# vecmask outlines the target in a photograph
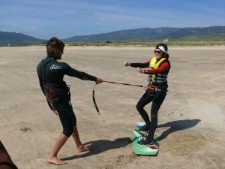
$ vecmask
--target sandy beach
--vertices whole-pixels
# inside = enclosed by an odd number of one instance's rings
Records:
[[[67,84],[71,86],[72,102],[77,119],[81,140],[93,150],[87,153],[77,153],[71,137],[60,152],[59,157],[67,161],[66,165],[58,167],[47,163],[47,158],[56,139],[62,130],[58,117],[50,110],[40,89],[36,71],[36,66],[46,55],[44,46],[33,46],[31,47],[0,47],[0,73],[1,79],[0,94],[0,139],[15,163],[19,169],[121,169],[145,169],[150,168],[159,169],[169,169],[173,168],[182,169],[225,169],[225,132],[224,128],[225,124],[225,67],[225,47],[169,47],[170,59],[172,67],[169,76],[169,90],[166,98],[159,112],[159,121],[158,132],[160,136],[160,150],[157,156],[137,156],[133,154],[132,145],[132,138],[134,126],[142,120],[135,107],[137,102],[144,92],[144,88],[103,83],[95,87],[96,99],[101,115],[97,113],[92,101],[92,93],[94,82],[81,80],[76,78],[64,77]],[[143,85],[147,85],[147,75],[138,73],[133,68],[123,66],[124,61],[135,62],[146,61],[152,57],[154,48],[148,47],[76,47],[66,46],[62,60],[68,63],[76,69],[100,77],[104,80]],[[146,108],[150,113],[150,104]]]

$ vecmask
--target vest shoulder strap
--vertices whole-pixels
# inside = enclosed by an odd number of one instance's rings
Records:
[[[153,57],[150,61],[149,67],[150,69],[157,68],[161,65],[160,64],[166,60],[168,60],[166,58],[162,58],[159,60],[158,61],[156,57]]]

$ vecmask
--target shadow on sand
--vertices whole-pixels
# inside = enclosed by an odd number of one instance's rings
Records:
[[[124,137],[126,138],[118,138],[113,141],[107,140],[99,140],[87,142],[85,145],[90,145],[88,146],[91,150],[91,151],[84,154],[76,155],[71,156],[71,157],[64,158],[61,160],[72,160],[89,156],[98,154],[108,150],[115,149],[122,147],[128,146],[127,145],[132,143],[131,139],[128,137]]]
[[[70,157],[63,158],[62,160],[72,160],[80,158],[82,158],[94,155],[99,154],[103,152],[108,150],[115,149],[119,148],[124,147],[132,143],[132,141],[129,137],[126,137],[122,138],[118,138],[113,141],[107,140],[99,140],[87,142],[85,145],[89,145],[89,148],[92,150],[89,152],[87,152],[83,154],[70,156]],[[174,132],[191,128],[197,125],[200,121],[199,119],[194,119],[190,120],[182,120],[170,122],[164,124],[160,124],[158,127],[158,128],[169,127],[171,127],[165,131],[159,136],[159,140],[163,140],[164,139],[170,134]]]
[[[165,131],[159,136],[159,140],[163,140],[164,139],[170,134],[177,131],[183,130],[194,127],[195,126],[202,120],[199,119],[194,119],[190,120],[181,120],[170,122],[163,124],[158,125],[158,128],[169,127],[171,127]]]

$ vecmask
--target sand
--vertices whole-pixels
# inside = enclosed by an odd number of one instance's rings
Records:
[[[1,79],[0,88],[0,111],[1,115],[0,122],[0,139],[18,168],[23,169],[53,169],[57,168],[66,169],[134,169],[157,168],[168,169],[172,168],[187,169],[220,169],[225,168],[225,132],[224,128],[225,120],[225,90],[224,86],[225,82],[225,47],[169,47],[170,59],[172,67],[169,76],[169,92],[159,112],[159,123],[158,132],[160,136],[160,150],[157,157],[148,157],[133,155],[131,141],[134,125],[142,120],[135,107],[137,102],[144,92],[142,88],[104,83],[96,86],[96,99],[101,115],[96,112],[92,100],[92,90],[95,82],[81,80],[76,78],[65,77],[66,82],[71,86],[72,102],[78,121],[78,127],[82,141],[93,149],[93,152],[77,154],[74,141],[70,138],[60,152],[59,157],[67,161],[66,165],[59,167],[47,163],[47,158],[55,141],[62,129],[58,117],[50,111],[40,90],[36,72],[36,66],[41,59],[45,57],[45,47],[34,46],[32,47],[0,47],[0,75]],[[105,80],[143,85],[147,85],[147,75],[138,73],[133,68],[123,66],[124,61],[134,62],[145,61],[151,57],[154,49],[147,47],[74,47],[66,46],[63,60],[75,68],[100,77]],[[145,108],[150,112],[150,104]]]

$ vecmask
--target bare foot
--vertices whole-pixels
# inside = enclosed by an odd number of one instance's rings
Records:
[[[78,153],[88,151],[90,151],[89,147],[88,147],[84,145],[81,145],[77,147],[77,149]]]
[[[54,156],[49,156],[48,161],[49,163],[57,165],[63,165],[67,163],[63,161]]]

